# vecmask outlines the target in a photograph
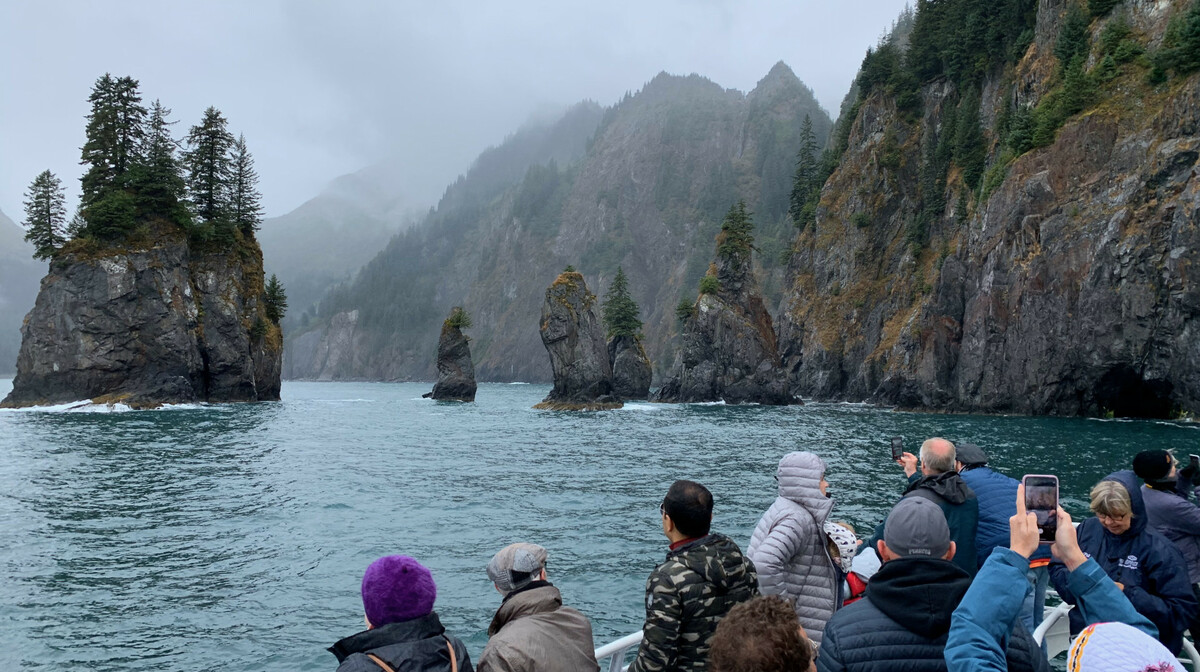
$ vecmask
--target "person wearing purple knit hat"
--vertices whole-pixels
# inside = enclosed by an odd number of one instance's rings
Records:
[[[393,672],[398,669],[420,672],[474,672],[465,645],[457,638],[448,636],[433,608],[437,591],[430,571],[414,559],[402,554],[381,557],[369,566],[363,576],[361,590],[367,629],[337,642],[329,650],[339,661],[337,672]]]

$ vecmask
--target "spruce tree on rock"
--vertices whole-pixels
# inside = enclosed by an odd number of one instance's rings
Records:
[[[285,315],[288,307],[286,293],[282,284],[277,278],[275,274],[272,275],[265,285],[264,300],[267,316],[274,324],[279,324]]]
[[[790,198],[789,213],[795,226],[802,229],[815,220],[815,207],[819,197],[821,172],[820,159],[816,139],[810,115],[806,115],[801,130],[800,145]]]
[[[247,148],[244,135],[239,135],[233,146],[231,166],[230,197],[230,215],[234,224],[246,235],[251,236],[261,226],[262,216],[261,195],[257,189],[258,177],[253,164],[253,159]]]
[[[620,266],[606,294],[602,307],[602,316],[609,338],[620,336],[638,336],[643,323],[639,318],[639,307],[630,294],[627,279]]]
[[[142,161],[132,169],[131,183],[134,189],[140,214],[145,217],[156,217],[183,224],[189,219],[184,204],[186,194],[179,161],[176,155],[177,143],[170,133],[170,128],[175,122],[167,120],[172,111],[156,99],[151,107],[142,144]]]
[[[227,121],[215,107],[208,107],[200,123],[190,129],[186,140],[188,147],[183,157],[187,173],[186,182],[189,196],[197,217],[208,226],[208,231],[223,237],[231,237],[233,223],[230,218],[230,190],[232,175],[230,152],[235,142],[227,127]]]
[[[103,237],[119,236],[135,226],[135,214],[131,207],[129,175],[131,169],[140,162],[146,110],[142,105],[137,81],[129,77],[115,78],[107,74],[98,79],[89,98],[91,109],[87,117],[86,136],[80,163],[88,167],[81,179],[81,201],[89,233]]]
[[[50,171],[46,170],[39,174],[30,185],[24,204],[26,217],[24,224],[27,230],[25,240],[35,246],[34,257],[40,259],[49,259],[66,242],[66,220],[67,216],[64,191],[60,180]]]

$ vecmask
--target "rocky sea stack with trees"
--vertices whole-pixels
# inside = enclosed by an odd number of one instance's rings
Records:
[[[444,322],[438,342],[436,367],[438,371],[438,379],[432,391],[422,396],[436,400],[473,402],[477,391],[477,385],[468,339],[462,330],[473,326],[469,313],[461,307],[455,306]]]
[[[723,401],[727,403],[754,403],[781,405],[798,403],[788,389],[787,377],[781,367],[772,320],[759,291],[752,266],[753,221],[743,201],[729,209],[716,240],[716,259],[700,282],[698,298],[693,302],[683,301],[676,310],[682,325],[682,345],[669,377],[656,393],[652,401],[676,403]]]
[[[569,265],[556,279],[546,291],[540,326],[542,341],[549,355],[554,378],[553,390],[534,408],[546,410],[602,410],[620,408],[622,401],[614,396],[612,371],[602,325],[595,313],[596,296],[589,291],[582,275]]]
[[[256,173],[244,137],[233,137],[221,112],[210,107],[187,135],[181,157],[170,131],[169,110],[157,101],[145,108],[136,79],[104,75],[93,87],[82,155],[82,202],[68,221],[61,182],[48,170],[35,178],[27,194],[25,226],[37,257],[51,261],[34,306],[25,321],[13,389],[2,405],[14,407],[87,400],[143,407],[167,403],[279,400],[283,339],[279,324],[287,307],[285,291],[275,278],[265,283],[261,251],[254,236],[261,219]]]
[[[622,268],[620,266],[606,294],[602,307],[602,314],[608,340],[607,348],[613,376],[614,394],[624,400],[647,399],[652,378],[652,366],[644,348],[641,331],[643,324],[639,316],[639,307],[629,292],[628,281]]]

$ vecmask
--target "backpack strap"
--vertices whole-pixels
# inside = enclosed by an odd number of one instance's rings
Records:
[[[378,656],[371,653],[367,653],[366,656],[373,662],[381,668],[386,672],[395,672],[395,670]]]
[[[458,666],[456,657],[456,653],[452,643],[448,638],[444,636],[446,640],[448,650],[449,650],[451,665],[451,672],[458,672]]]

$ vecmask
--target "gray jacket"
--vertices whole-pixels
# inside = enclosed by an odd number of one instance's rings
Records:
[[[580,611],[563,606],[560,591],[548,582],[538,581],[507,595],[489,626],[489,639],[476,668],[480,672],[598,672],[599,668],[594,655],[594,643],[590,622]]]
[[[825,464],[817,455],[807,452],[794,452],[783,456],[777,471],[779,496],[757,524],[748,548],[748,555],[757,569],[760,591],[764,594],[776,594],[793,601],[800,621],[809,637],[819,645],[826,623],[837,609],[838,575],[827,549],[823,526],[833,506],[833,501],[820,493],[819,484],[825,472]]]

